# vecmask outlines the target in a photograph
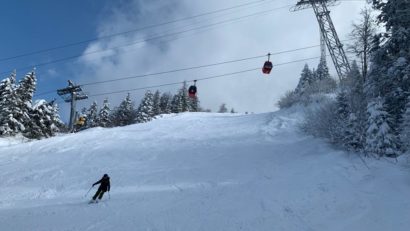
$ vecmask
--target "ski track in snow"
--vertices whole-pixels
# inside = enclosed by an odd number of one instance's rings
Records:
[[[303,118],[303,110],[294,108],[271,113],[249,115],[235,114],[185,113],[178,115],[166,115],[149,123],[109,129],[97,128],[28,143],[20,139],[0,139],[0,230],[69,230],[73,231],[94,230],[294,230],[410,230],[410,185],[409,162],[402,157],[397,164],[386,160],[366,159],[368,169],[356,155],[337,150],[320,140],[301,134],[298,129],[298,124]],[[103,201],[91,205],[87,203],[95,192],[96,186],[85,196],[92,183],[98,180],[105,172],[111,176],[112,191],[104,195]]]

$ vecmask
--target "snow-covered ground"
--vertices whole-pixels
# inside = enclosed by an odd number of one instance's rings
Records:
[[[167,116],[149,123],[109,129],[97,128],[34,142],[21,143],[21,139],[0,139],[0,230],[28,230],[32,231],[61,230],[188,230],[226,231],[231,230],[327,230],[410,230],[410,173],[408,161],[403,157],[399,161],[366,159],[367,167],[358,156],[334,149],[323,141],[301,134],[296,127],[302,116],[299,110],[292,110],[253,115],[197,113],[189,113]],[[99,204],[86,204],[96,189],[95,186],[85,199],[88,188],[106,172],[111,176],[112,189]]]

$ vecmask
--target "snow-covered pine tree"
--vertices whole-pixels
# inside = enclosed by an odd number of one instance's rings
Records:
[[[347,125],[349,134],[346,134],[345,142],[349,148],[357,151],[362,149],[364,147],[367,122],[366,107],[367,107],[366,98],[364,92],[364,80],[361,74],[358,66],[355,60],[351,65],[351,70],[343,80],[341,84],[342,89],[347,92],[347,96],[350,113],[348,117]]]
[[[103,103],[103,105],[99,112],[98,117],[98,126],[103,127],[110,127],[112,124],[110,116],[111,108],[110,110],[108,99],[105,99]]]
[[[49,103],[44,100],[38,100],[33,106],[30,117],[32,118],[24,134],[27,137],[33,139],[39,139],[45,137],[47,138],[55,135],[55,133],[59,132],[64,125],[59,116],[58,111],[58,107],[53,101]]]
[[[179,94],[175,94],[172,98],[171,103],[171,112],[173,113],[177,113],[182,112],[182,109],[180,107],[180,96]]]
[[[113,112],[112,121],[115,127],[116,126],[123,126],[130,125],[134,123],[135,123],[136,113],[136,111],[134,107],[134,103],[132,102],[130,94],[128,93],[127,97],[122,101],[118,108]]]
[[[25,130],[24,124],[20,121],[23,114],[19,106],[19,99],[17,96],[15,87],[16,81],[16,74],[14,71],[9,77],[5,79],[0,82],[0,109],[1,107],[0,114],[0,136],[11,136],[21,132]]]
[[[317,68],[313,73],[313,80],[311,85],[310,86],[310,92],[313,93],[329,93],[333,91],[336,87],[337,85],[335,80],[331,78],[327,64],[326,59],[327,58],[321,57],[320,61]]]
[[[153,110],[154,116],[162,114],[161,113],[160,101],[161,95],[159,89],[158,91],[157,89],[153,96]]]
[[[402,119],[403,113],[405,112],[406,100],[410,91],[410,22],[409,17],[410,5],[410,1],[406,0],[397,0],[391,1],[373,0],[373,6],[381,12],[378,18],[378,22],[386,26],[386,32],[379,35],[377,38],[384,38],[384,43],[376,40],[377,49],[373,49],[372,64],[370,68],[366,91],[368,98],[372,99],[380,96],[385,99],[385,108],[389,118],[389,123],[392,136],[398,136],[401,131]]]
[[[228,110],[225,103],[224,103],[222,104],[221,104],[219,109],[218,112],[219,113],[227,113],[228,111]]]
[[[170,114],[171,112],[171,103],[172,97],[170,93],[164,93],[161,95],[160,102],[160,109],[162,114]]]
[[[313,83],[314,79],[313,73],[309,68],[308,64],[305,64],[305,65],[302,71],[301,75],[299,79],[299,82],[294,92],[300,96],[305,94],[307,89],[309,89],[309,86]]]
[[[184,112],[189,111],[190,107],[189,106],[189,101],[187,85],[186,81],[184,81],[183,84],[183,86],[179,89],[178,94],[179,95],[178,100],[178,111],[180,112]]]
[[[137,111],[136,120],[137,123],[144,123],[152,120],[154,116],[154,115],[153,94],[148,90],[145,94],[145,95],[141,102]]]
[[[202,109],[200,107],[200,103],[198,97],[199,96],[194,96],[196,97],[189,97],[188,100],[188,105],[189,111],[194,112],[198,112]]]
[[[320,61],[316,70],[315,73],[314,77],[315,81],[320,81],[331,78],[329,72],[329,68],[328,70],[327,63],[325,57],[321,57]]]
[[[362,151],[364,146],[364,135],[362,129],[361,124],[357,117],[355,113],[351,112],[349,115],[349,118],[345,121],[347,122],[345,126],[346,128],[345,133],[343,139],[343,146],[345,146],[348,150],[355,151]]]
[[[20,80],[18,85],[16,89],[16,93],[18,101],[18,107],[20,108],[21,112],[21,116],[18,116],[18,120],[25,126],[32,122],[31,121],[30,114],[32,114],[31,109],[32,111],[32,101],[33,95],[36,89],[36,77],[35,72],[34,70],[28,73],[27,73],[25,77],[21,80]]]
[[[97,127],[98,125],[98,106],[96,101],[95,101],[89,106],[91,107],[87,110],[86,119],[87,117],[86,125],[87,123],[87,128]]]
[[[384,108],[384,102],[382,98],[378,97],[370,102],[367,107],[368,117],[368,127],[366,133],[366,142],[365,151],[369,154],[376,154],[379,156],[396,156],[399,154],[397,146],[397,142],[392,132],[388,122],[388,114]]]
[[[408,151],[410,150],[410,95],[407,99],[406,108],[406,110],[403,116],[403,122],[402,126],[403,128],[402,132],[401,137],[400,136],[402,142],[401,143],[405,144],[404,147],[405,150]]]
[[[357,112],[363,108],[365,112],[366,104],[366,99],[364,91],[364,80],[358,66],[356,61],[353,61],[351,65],[351,70],[347,74],[346,78],[343,79],[341,83],[341,87],[345,90],[349,92],[349,104],[353,112]]]
[[[55,99],[47,104],[47,106],[49,113],[49,118],[50,122],[48,125],[50,131],[51,129],[51,133],[53,137],[57,132],[59,132],[66,127],[65,126],[64,122],[61,119],[59,112],[59,107],[57,103],[55,103]]]
[[[347,92],[343,90],[338,93],[336,100],[337,109],[335,114],[333,114],[337,117],[333,119],[335,123],[332,130],[330,132],[330,139],[333,143],[340,144],[344,145],[346,137],[346,136],[349,132],[347,126],[347,124],[350,112],[348,102],[347,96]]]

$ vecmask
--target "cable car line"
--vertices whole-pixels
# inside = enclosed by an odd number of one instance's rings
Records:
[[[37,67],[42,66],[58,63],[68,60],[74,59],[86,56],[103,52],[111,50],[116,50],[120,48],[131,46],[141,43],[150,41],[167,37],[175,36],[180,34],[184,34],[189,32],[198,30],[206,28],[210,28],[219,25],[231,22],[238,21],[242,19],[248,18],[265,14],[278,10],[290,7],[291,5],[287,5],[285,6],[279,7],[250,14],[235,18],[224,20],[214,23],[179,31],[150,37],[151,38],[142,39],[135,41],[131,43],[121,45],[109,48],[102,49],[94,51],[83,53],[79,55],[70,56],[59,59],[54,60],[47,62],[37,64],[18,68],[14,68],[19,70],[22,69],[29,69],[33,68],[33,66]],[[6,72],[0,72],[2,74],[10,73],[11,71]]]
[[[115,94],[120,93],[148,89],[156,88],[160,87],[173,85],[177,85],[181,84],[185,82],[193,82],[191,81],[180,81],[178,82],[169,83],[163,84],[150,86],[138,88],[123,90],[115,91],[107,93],[103,93],[91,95],[88,96],[90,97],[94,97],[98,96]],[[253,71],[258,70],[261,68],[259,67],[257,68],[253,68],[240,71],[223,74],[211,76],[203,78],[197,78],[196,81],[211,79],[215,78],[219,78],[244,73]]]
[[[276,0],[260,0],[246,3],[234,6],[216,10],[202,13],[195,15],[156,24],[154,24],[130,30],[97,37],[71,43],[67,43],[67,44],[39,50],[25,53],[13,56],[2,58],[0,58],[0,62],[38,54],[45,53],[51,51],[65,48],[79,45],[95,41],[102,40],[139,31],[141,31],[166,25],[184,21],[218,13],[231,10],[233,9],[240,8],[251,5],[265,2],[278,1]],[[366,2],[366,0],[338,0],[340,1],[351,2],[355,1],[359,1]],[[293,5],[288,5],[291,6]]]
[[[217,75],[210,76],[202,78],[197,78],[194,80],[186,81],[182,81],[169,83],[144,87],[137,88],[131,89],[114,91],[105,93],[100,93],[91,95],[87,95],[90,97],[94,97],[108,95],[121,93],[135,91],[143,90],[162,87],[166,86],[177,85],[187,82],[200,81],[212,79],[225,77],[239,74],[244,73],[260,70],[260,66],[256,68],[252,68],[239,71]],[[293,63],[302,62],[315,59],[319,59],[321,57],[319,56],[315,57],[314,57],[296,60],[291,61],[282,63],[275,64],[272,66],[278,66],[285,65]]]
[[[247,6],[267,2],[276,1],[278,0],[260,0],[256,1],[248,2],[242,4],[216,10],[202,13],[195,15],[169,21],[150,25],[130,30],[97,37],[67,44],[53,47],[25,53],[13,56],[2,58],[0,58],[0,62],[19,58],[32,55],[44,53],[51,51],[65,48],[79,45],[95,41],[111,38],[117,36],[123,35],[154,28],[163,26],[175,23],[189,20],[209,15],[215,14],[226,11]]]
[[[78,55],[70,56],[59,59],[53,60],[46,62],[32,65],[23,67],[15,68],[13,70],[2,72],[0,74],[7,74],[11,72],[16,69],[19,70],[31,69],[34,67],[46,66],[51,64],[60,63],[65,61],[74,59],[82,57],[111,50],[116,50],[120,48],[130,46],[141,43],[153,40],[185,33],[206,28],[211,28],[211,27],[231,22],[238,21],[242,19],[249,18],[251,17],[269,13],[273,11],[282,9],[287,8],[294,5],[287,5],[285,6],[279,7],[257,12],[252,14],[245,15],[240,17],[224,20],[219,22],[206,25],[176,32],[155,36],[149,38],[136,41],[126,44],[109,48],[89,52]],[[257,1],[258,2],[262,2],[267,0]],[[364,1],[362,0],[356,0],[359,1]],[[347,40],[342,40],[345,41]]]
[[[214,63],[202,65],[189,67],[170,70],[159,72],[144,74],[118,78],[109,80],[99,81],[85,83],[81,83],[78,85],[82,86],[85,86],[112,82],[130,79],[141,78],[152,76],[162,75],[172,73],[184,71],[197,69],[215,66],[232,63],[250,60],[266,57],[266,55],[260,55],[256,56],[238,59]],[[314,48],[319,46],[321,45],[311,45],[313,46],[308,46],[294,49],[275,52],[269,53],[272,55],[277,55],[287,53],[289,53],[302,50]],[[35,96],[47,95],[48,94],[55,93],[55,90],[51,91],[50,91],[39,93],[40,94],[35,94]]]
[[[93,97],[116,94],[121,93],[134,91],[145,90],[149,89],[162,87],[182,84],[185,82],[201,81],[206,80],[217,78],[221,78],[223,77],[230,76],[238,74],[260,70],[260,67],[256,67],[258,68],[253,68],[235,72],[228,73],[217,75],[202,78],[198,78],[194,80],[176,82],[150,86],[131,89],[114,91],[110,92],[94,94],[92,95],[88,95],[89,99],[91,97]],[[278,66],[280,66],[294,63],[307,61],[309,60],[320,59],[321,57],[322,56],[317,56],[315,57],[307,58],[285,62],[281,63],[273,64],[273,67]],[[60,103],[64,101],[58,100],[59,101],[55,101],[59,103]],[[331,55],[327,55],[327,57],[329,56]]]

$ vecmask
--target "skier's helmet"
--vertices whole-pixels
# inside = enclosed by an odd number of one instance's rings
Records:
[[[104,174],[103,176],[104,178],[108,178],[108,174]]]

